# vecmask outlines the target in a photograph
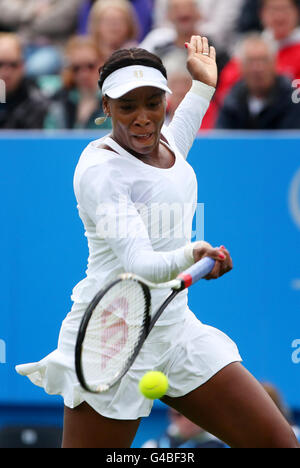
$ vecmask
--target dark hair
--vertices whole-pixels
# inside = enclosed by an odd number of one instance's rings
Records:
[[[160,58],[154,54],[149,52],[144,49],[138,48],[131,48],[129,49],[122,49],[115,51],[99,70],[100,74],[99,85],[100,89],[102,89],[103,84],[106,78],[112,73],[117,70],[128,66],[137,65],[147,66],[155,68],[161,72],[167,80],[167,73],[165,68]]]

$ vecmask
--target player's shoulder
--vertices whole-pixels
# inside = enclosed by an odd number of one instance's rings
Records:
[[[79,193],[79,188],[81,184],[92,184],[101,179],[102,184],[104,184],[105,180],[120,179],[122,172],[121,168],[122,164],[121,158],[115,153],[105,148],[105,137],[90,142],[82,152],[76,167],[74,175],[74,185],[75,193]]]
[[[117,167],[120,163],[120,158],[118,154],[106,147],[105,142],[106,137],[104,137],[99,139],[91,141],[85,148],[82,152],[76,167],[75,176],[78,174],[82,174],[92,167],[96,169],[106,172],[112,169]]]
[[[87,163],[94,162],[98,164],[103,164],[106,162],[111,160],[114,156],[112,151],[108,151],[105,147],[105,141],[107,136],[91,141],[83,150],[79,159],[78,164],[82,164],[85,162]]]

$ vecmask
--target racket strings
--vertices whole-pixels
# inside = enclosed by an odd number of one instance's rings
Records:
[[[87,327],[83,343],[81,359],[84,374],[84,378],[88,386],[96,391],[106,390],[106,386],[111,386],[115,382],[126,367],[139,340],[144,331],[146,316],[145,312],[149,310],[144,291],[140,283],[130,280],[122,280],[109,289],[107,293],[103,296],[94,310]]]

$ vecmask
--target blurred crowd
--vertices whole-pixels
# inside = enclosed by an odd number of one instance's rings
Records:
[[[232,129],[257,130],[300,129],[300,0],[95,0],[0,0],[0,84],[5,85],[0,87],[0,129],[96,129],[95,118],[104,114],[101,105],[101,93],[98,87],[99,69],[112,52],[120,48],[141,47],[157,54],[162,60],[167,70],[170,87],[174,93],[167,97],[167,120],[171,119],[176,109],[191,85],[191,79],[186,68],[186,51],[184,44],[194,33],[208,37],[211,44],[216,47],[219,79],[215,95],[200,129]],[[107,119],[101,128],[111,128],[111,122]]]

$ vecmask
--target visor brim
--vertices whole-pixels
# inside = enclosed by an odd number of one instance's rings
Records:
[[[117,99],[134,90],[135,89],[143,87],[154,87],[162,90],[172,95],[172,91],[166,86],[165,85],[149,81],[143,81],[145,82],[138,81],[137,82],[133,82],[121,85],[118,86],[106,91],[105,95],[113,99]]]

